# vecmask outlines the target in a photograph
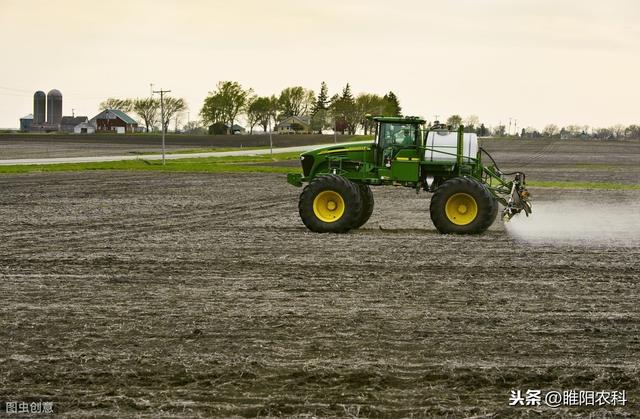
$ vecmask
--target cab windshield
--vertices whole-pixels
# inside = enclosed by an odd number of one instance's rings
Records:
[[[379,137],[379,144],[383,149],[394,146],[405,147],[417,145],[417,140],[418,130],[416,129],[416,125],[411,124],[391,123],[383,123],[380,128]]]

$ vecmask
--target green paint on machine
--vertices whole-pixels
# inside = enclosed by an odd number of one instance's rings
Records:
[[[351,214],[366,207],[367,217],[371,215],[373,200],[369,185],[391,185],[408,187],[433,193],[430,210],[431,217],[440,233],[477,234],[484,232],[495,220],[498,210],[498,202],[505,206],[501,215],[506,221],[519,212],[531,213],[530,197],[525,185],[525,174],[517,171],[513,179],[508,180],[488,153],[478,146],[476,134],[465,134],[462,126],[456,132],[441,124],[425,127],[425,120],[417,117],[367,117],[375,123],[375,140],[371,142],[358,142],[332,145],[305,152],[300,155],[303,174],[288,174],[287,181],[297,187],[307,184],[300,197],[299,209],[303,223],[314,232],[347,232],[350,224],[340,217],[356,220],[351,223],[353,228],[363,225],[362,214]],[[328,208],[319,208],[313,196],[328,190],[348,204],[336,220],[329,223],[323,221],[337,204],[331,200],[321,200]],[[482,161],[483,154],[490,158],[492,165],[484,165]],[[307,208],[315,202],[315,206]]]

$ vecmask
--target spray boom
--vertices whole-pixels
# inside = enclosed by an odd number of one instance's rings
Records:
[[[504,221],[508,221],[515,215],[523,211],[524,211],[527,217],[531,214],[532,210],[530,200],[530,194],[525,187],[525,176],[522,172],[517,172],[514,179],[511,183],[511,190],[509,198],[505,207],[502,213],[502,217]]]

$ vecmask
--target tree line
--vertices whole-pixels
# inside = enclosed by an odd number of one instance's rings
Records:
[[[559,126],[555,124],[548,124],[542,129],[538,129],[534,127],[528,127],[517,130],[514,126],[514,131],[510,133],[508,127],[502,124],[488,128],[484,123],[480,123],[478,116],[472,115],[464,118],[457,114],[449,117],[445,120],[445,124],[455,130],[463,124],[465,132],[473,132],[480,136],[490,136],[499,137],[514,136],[533,139],[538,138],[552,138],[567,139],[572,138],[615,139],[640,139],[640,125],[633,124],[628,126],[619,124],[609,127],[591,127],[587,125],[574,125]]]
[[[402,110],[397,96],[391,91],[382,96],[369,93],[362,93],[354,97],[348,82],[340,92],[330,97],[326,83],[322,82],[318,94],[301,86],[287,87],[277,95],[256,96],[251,88],[244,88],[240,83],[232,81],[220,81],[215,91],[210,92],[205,99],[200,115],[202,121],[191,121],[182,128],[188,132],[204,132],[202,125],[213,128],[214,133],[233,133],[232,127],[240,117],[244,117],[251,133],[257,125],[267,132],[287,117],[294,116],[306,118],[312,130],[319,133],[326,129],[332,129],[344,134],[354,135],[360,128],[366,135],[373,133],[373,124],[365,116],[402,116]],[[572,125],[560,126],[550,123],[542,129],[531,127],[522,128],[513,133],[503,124],[491,127],[487,126],[475,115],[463,117],[454,113],[443,122],[454,130],[463,125],[466,132],[473,132],[480,136],[517,136],[523,138],[582,138],[605,139],[640,139],[640,125],[614,125],[610,127],[591,127],[587,125]],[[164,96],[164,121],[160,121],[160,99],[152,97],[129,99],[110,98],[100,103],[100,110],[117,109],[127,113],[133,112],[144,122],[147,132],[161,125],[166,131],[173,119],[177,128],[180,119],[188,107],[184,99]],[[303,131],[303,126],[293,123],[294,131]]]
[[[522,138],[536,138],[545,137],[556,138],[615,139],[640,139],[640,125],[633,124],[628,126],[621,124],[617,124],[610,127],[591,127],[587,125],[569,125],[561,127],[554,124],[550,124],[545,126],[543,130],[538,130],[532,127],[525,128],[519,133]]]
[[[240,83],[233,81],[220,81],[215,90],[209,93],[204,102],[200,115],[203,125],[212,127],[214,133],[232,133],[232,128],[239,116],[244,116],[251,134],[257,125],[265,131],[271,130],[277,124],[287,118],[294,116],[304,118],[314,132],[322,133],[322,129],[333,129],[344,134],[355,134],[359,127],[363,128],[365,135],[371,131],[371,122],[365,118],[366,114],[392,116],[401,114],[401,107],[397,97],[392,91],[382,96],[365,92],[354,97],[349,83],[339,92],[330,97],[326,83],[322,82],[317,96],[313,90],[300,86],[286,87],[278,95],[262,96],[255,95],[253,89],[243,87]],[[303,131],[302,125],[295,123],[291,125],[294,131]]]

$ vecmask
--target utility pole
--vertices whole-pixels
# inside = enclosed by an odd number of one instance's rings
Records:
[[[515,124],[514,133],[517,137],[518,133],[517,124],[517,119],[513,120],[516,122],[514,122]]]
[[[511,131],[512,117],[509,117],[509,126],[507,135],[509,136],[511,135]]]
[[[271,122],[271,118],[270,116],[268,120],[269,134],[270,147],[270,151],[271,157],[273,154],[273,146],[272,135]]]
[[[76,109],[72,108],[72,117],[75,117],[75,110]]]
[[[160,89],[159,91],[152,91],[152,93],[158,93],[160,94],[161,102],[161,118],[162,140],[162,164],[164,165],[166,164],[165,157],[165,136],[166,130],[164,122],[165,121],[164,114],[164,93],[168,93],[172,91],[168,90],[164,90]]]
[[[153,85],[155,84],[151,83],[150,84],[150,97],[153,97]]]

